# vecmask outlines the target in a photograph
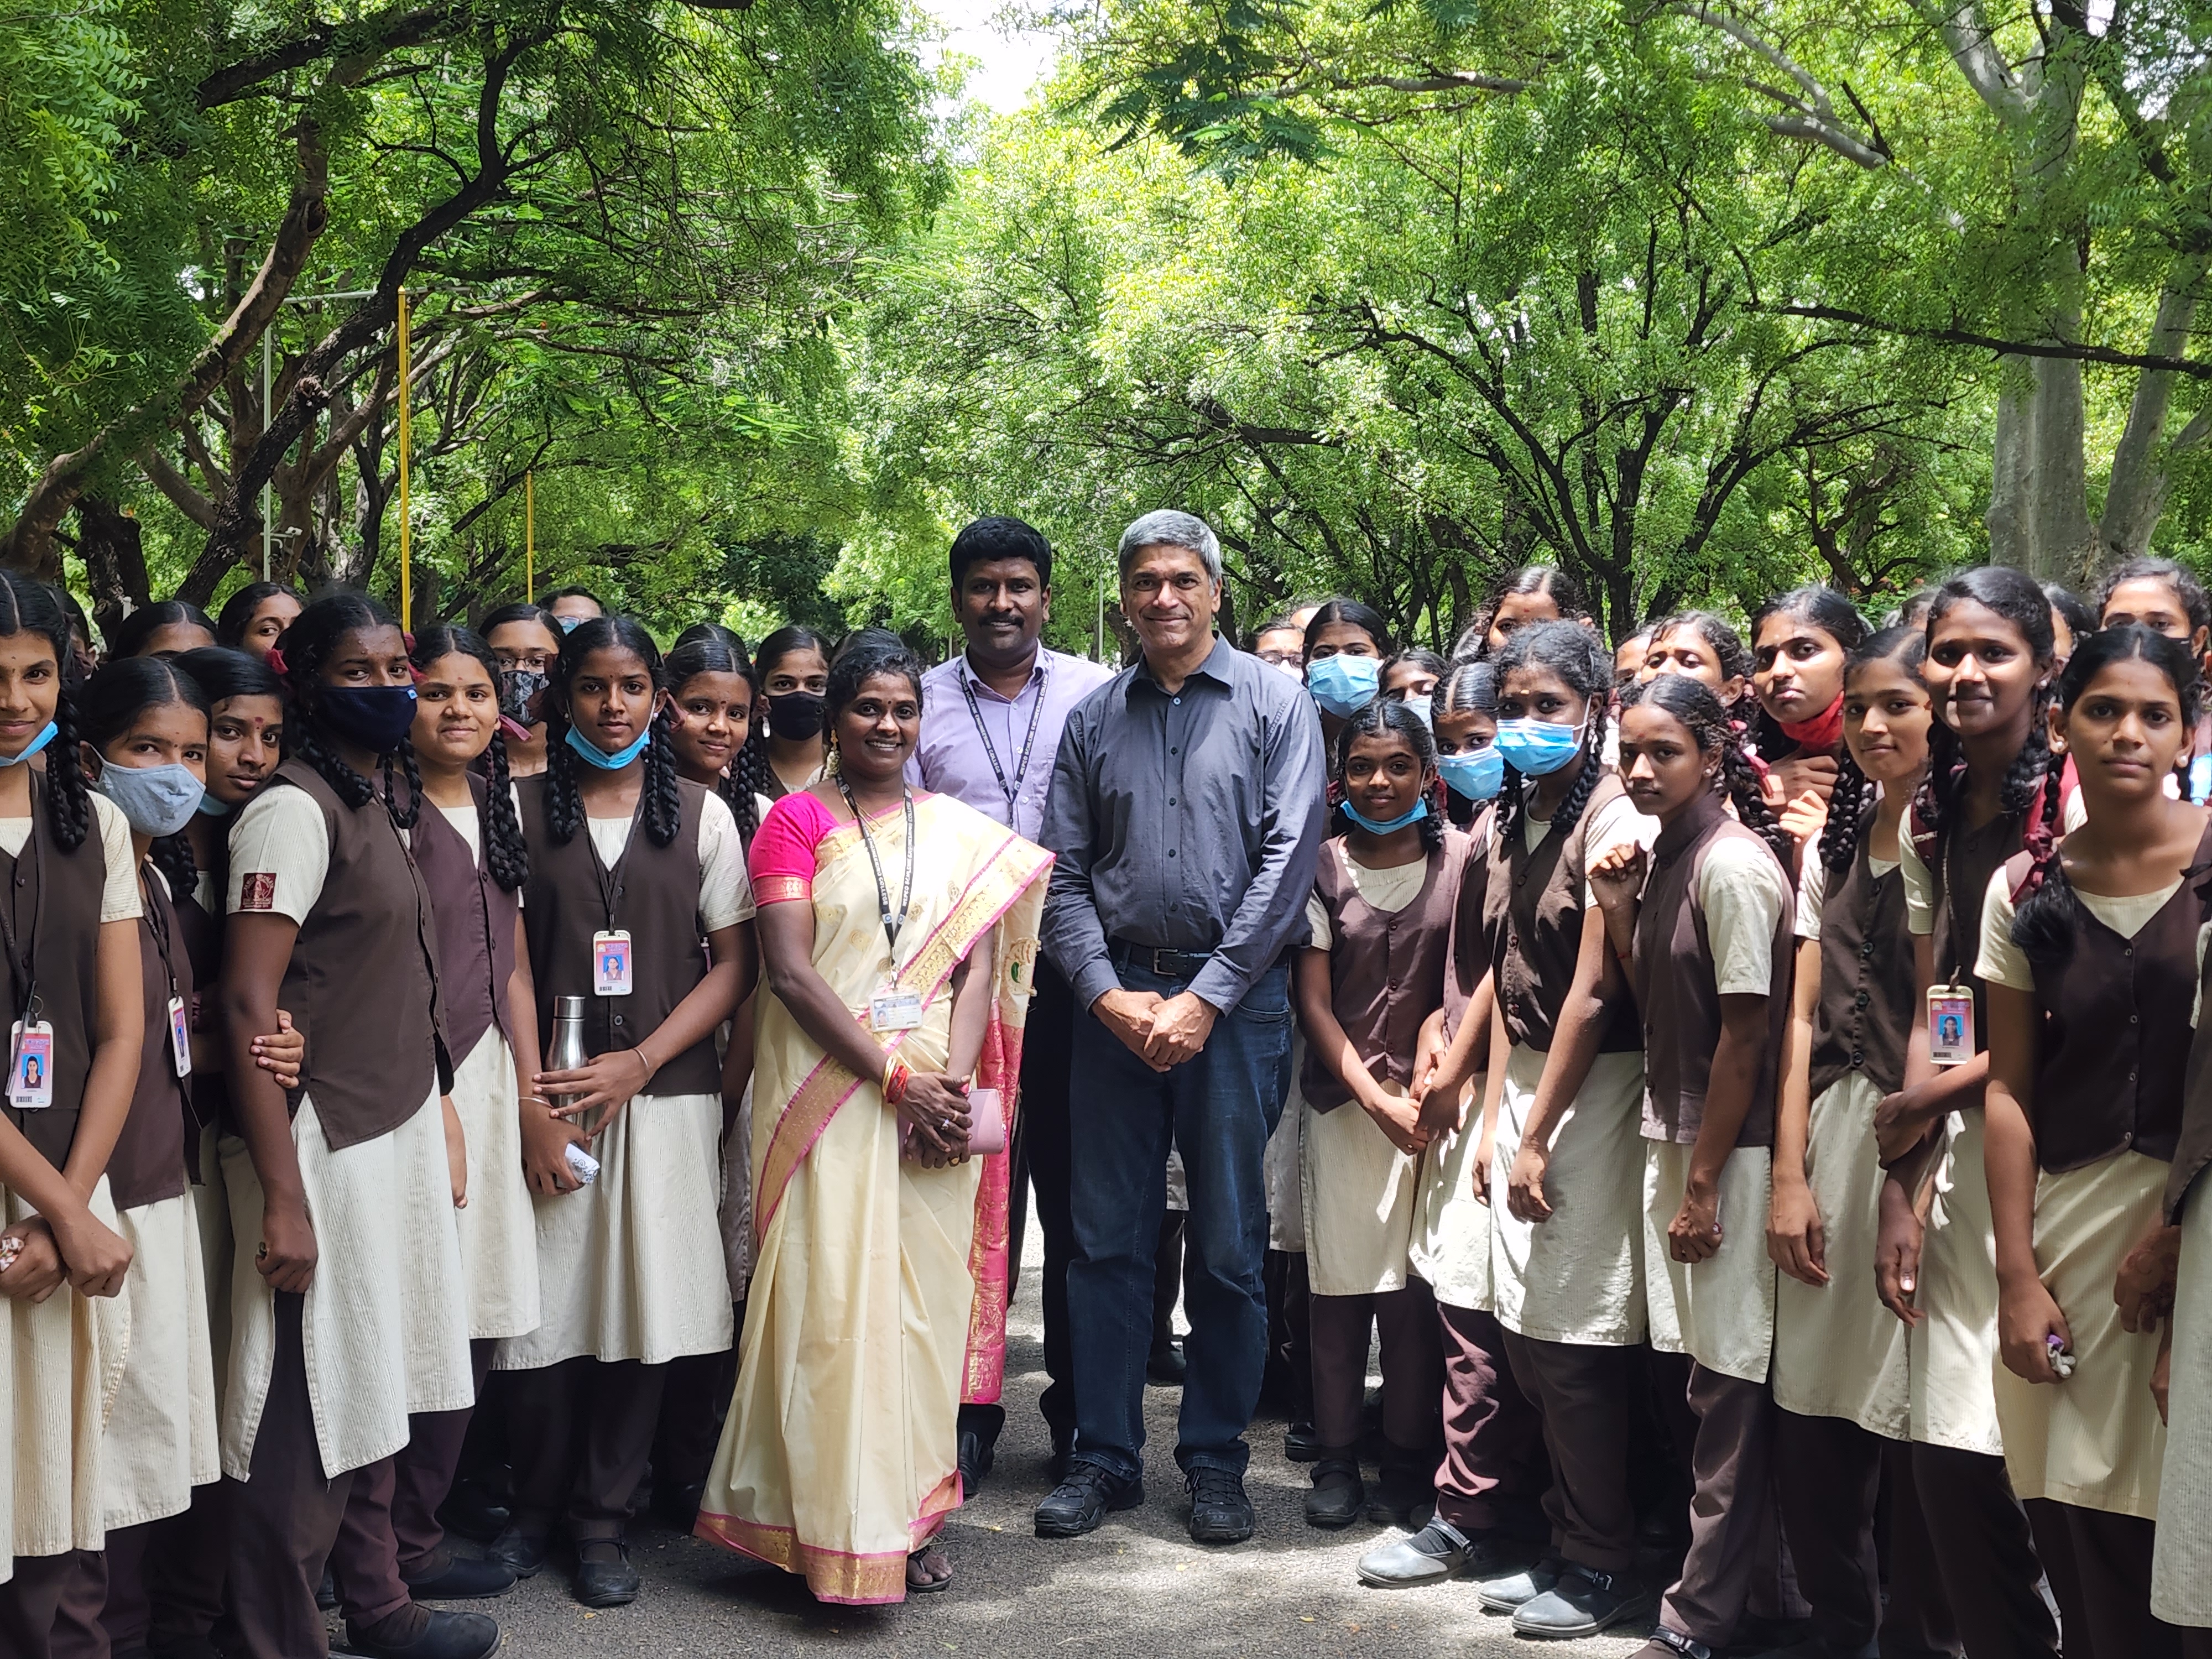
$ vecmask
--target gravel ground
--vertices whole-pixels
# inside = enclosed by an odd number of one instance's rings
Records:
[[[1539,1652],[1480,1609],[1468,1582],[1392,1593],[1363,1589],[1352,1571],[1358,1556],[1392,1533],[1370,1523],[1326,1534],[1303,1523],[1306,1470],[1281,1458],[1281,1423],[1255,1423],[1249,1487],[1259,1515],[1256,1537],[1238,1547],[1204,1548],[1188,1539],[1182,1480],[1172,1460],[1177,1391],[1149,1389],[1148,1501],[1079,1540],[1043,1541],[1032,1535],[1030,1510],[1048,1489],[1048,1438],[1034,1403],[1045,1383],[1035,1274],[1026,1273],[1012,1313],[1006,1395],[1009,1419],[992,1477],[947,1527],[943,1541],[957,1575],[949,1592],[878,1610],[816,1605],[798,1580],[646,1521],[633,1525],[633,1555],[645,1578],[641,1599],[628,1607],[591,1613],[569,1600],[563,1574],[552,1570],[483,1608],[501,1619],[508,1656],[763,1655],[843,1650],[904,1656],[1041,1654],[1193,1659],[1194,1656],[1478,1655]],[[1632,1654],[1650,1632],[1649,1623],[1629,1632],[1541,1649],[1565,1659]]]

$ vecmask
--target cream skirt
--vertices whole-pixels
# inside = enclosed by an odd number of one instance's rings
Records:
[[[1997,1362],[1994,1375],[1996,1404],[2013,1492],[2023,1501],[2040,1498],[2145,1519],[2159,1518],[2160,1471],[2167,1439],[2149,1388],[2160,1341],[2155,1333],[2130,1334],[2121,1328],[2112,1289],[2118,1266],[2130,1249],[2160,1220],[2169,1164],[2139,1152],[2124,1152],[2078,1170],[2039,1176],[2035,1204],[2034,1248],[2040,1276],[2065,1317],[2077,1366],[2070,1377],[2054,1384],[2030,1384]]]
[[[1753,1382],[1765,1382],[1770,1374],[1778,1271],[1766,1253],[1765,1235],[1770,1205],[1771,1154],[1765,1147],[1738,1147],[1729,1154],[1721,1170],[1717,1217],[1723,1238],[1717,1253],[1696,1265],[1676,1262],[1668,1248],[1668,1228],[1680,1208],[1693,1148],[1686,1144],[1645,1140],[1644,1251],[1651,1346],[1662,1352],[1686,1353],[1708,1370]]]
[[[1348,1102],[1325,1114],[1305,1105],[1303,1181],[1310,1288],[1316,1295],[1340,1296],[1385,1293],[1403,1289],[1407,1280],[1421,1160],[1398,1149],[1357,1103]],[[1395,1084],[1385,1085],[1393,1094],[1404,1092]]]
[[[218,1404],[225,1389],[231,1335],[230,1297],[234,1264],[232,1223],[217,1127],[211,1123],[200,1130],[198,1164],[201,1180],[189,1188],[199,1237],[199,1259],[204,1279],[205,1306]]]
[[[499,1370],[536,1370],[578,1356],[657,1364],[686,1354],[716,1352],[732,1346],[734,1325],[718,1212],[722,1157],[720,1094],[636,1097],[617,1112],[590,1149],[602,1165],[595,1182],[578,1191],[533,1197],[543,1321],[532,1333],[500,1342],[492,1364]]]
[[[534,1212],[522,1162],[516,1075],[510,1047],[495,1026],[489,1028],[456,1070],[452,1097],[463,1127],[468,1167],[467,1205],[455,1213],[468,1300],[469,1336],[473,1340],[522,1336],[538,1327],[540,1312]]]
[[[434,1091],[412,1116],[390,1133],[337,1152],[329,1147],[310,1098],[303,1098],[291,1126],[319,1260],[304,1300],[302,1331],[307,1380],[322,1466],[331,1476],[389,1457],[409,1441],[410,1413],[459,1410],[474,1403],[467,1328],[468,1310],[440,1103]],[[276,1349],[275,1294],[255,1264],[264,1216],[262,1187],[244,1141],[228,1138],[222,1143],[223,1172],[233,1205],[232,1342],[222,1411],[223,1474],[246,1480],[268,1391]]]
[[[1906,1327],[1881,1304],[1875,1290],[1874,1268],[1882,1176],[1873,1133],[1873,1115],[1884,1091],[1863,1074],[1852,1074],[1826,1091],[1811,1105],[1806,1174],[1823,1224],[1827,1285],[1816,1288],[1778,1272],[1772,1380],[1777,1404],[1801,1416],[1841,1418],[1890,1440],[1910,1438],[1911,1395]]]
[[[0,1300],[0,1376],[9,1382],[0,1408],[9,1431],[0,1441],[0,1471],[13,1503],[1,1512],[10,1535],[0,1542],[0,1573],[11,1577],[14,1558],[57,1555],[72,1549],[99,1550],[104,1538],[103,1433],[128,1361],[131,1311],[126,1296],[85,1299],[64,1284],[42,1303]],[[93,1213],[112,1227],[118,1226],[105,1177],[96,1184],[90,1206]],[[27,1219],[35,1212],[11,1192],[0,1188],[9,1225]]]
[[[1561,1115],[1553,1134],[1545,1190],[1553,1214],[1540,1224],[1514,1218],[1506,1201],[1509,1177],[1548,1056],[1516,1043],[1507,1060],[1492,1169],[1492,1285],[1497,1316],[1506,1328],[1534,1340],[1589,1346],[1626,1346],[1644,1340],[1648,1315],[1638,1265],[1644,1183],[1644,1154],[1638,1130],[1644,1091],[1641,1053],[1598,1054],[1575,1102]]]
[[[1917,1308],[1925,1316],[1908,1336],[1912,1440],[1994,1456],[2003,1452],[1994,1395],[1994,1372],[1997,1365],[1997,1302],[1993,1229],[1983,1154],[1983,1114],[1978,1109],[1951,1115],[1937,1169],[1936,1196],[1923,1238]]]
[[[1409,1261],[1413,1273],[1431,1286],[1440,1304],[1488,1312],[1493,1309],[1492,1261],[1492,1239],[1490,1206],[1475,1190],[1488,1175],[1477,1163],[1485,1079],[1477,1076],[1463,1103],[1460,1127],[1431,1146],[1422,1159]]]
[[[730,1297],[733,1304],[746,1300],[753,1269],[750,1156],[753,1110],[753,1084],[749,1077],[734,1121],[722,1141],[722,1191],[719,1215]]]
[[[2172,1625],[2212,1627],[2212,1199],[2201,1178],[2183,1211],[2181,1256],[2173,1321],[2168,1430],[2160,1485],[2161,1513],[2155,1529],[2151,1597],[2152,1612]]]
[[[191,1191],[119,1213],[118,1228],[135,1251],[123,1294],[129,1305],[130,1340],[127,1359],[108,1422],[101,1462],[106,1527],[112,1531],[160,1520],[190,1508],[192,1487],[214,1482],[220,1474],[219,1431],[197,1205]]]

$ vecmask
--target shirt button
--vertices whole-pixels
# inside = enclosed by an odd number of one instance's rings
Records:
[[[1870,958],[1874,953],[1875,947],[1873,940],[1863,941],[1859,948],[1859,953],[1863,958]]]
[[[1176,849],[1171,848],[1168,850],[1167,856],[1171,859],[1176,857]]]
[[[1861,1010],[1868,1006],[1870,1000],[1869,994],[1865,989],[1862,989],[1856,994],[1854,1000],[1854,1006]]]
[[[1170,751],[1171,755],[1179,754],[1179,746],[1175,746],[1171,745]]]
[[[1169,805],[1173,806],[1177,804],[1176,798],[1171,797],[1166,801]]]
[[[2124,955],[2131,957],[2133,953],[2132,945],[2124,945]]]
[[[1178,696],[1172,698],[1171,702],[1179,706],[1182,698]]]
[[[1856,1068],[1863,1065],[1863,1051],[1854,1048],[1851,1052],[1850,1056],[1850,1065]]]
[[[2131,1013],[2130,1020],[2130,1025],[2139,1024],[2139,1016]]]

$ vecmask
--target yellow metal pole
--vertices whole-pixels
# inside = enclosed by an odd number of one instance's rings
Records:
[[[534,604],[534,478],[532,471],[526,471],[526,600]]]
[[[411,431],[410,414],[410,361],[409,299],[403,288],[398,300],[398,427],[401,620],[403,629],[411,628],[411,554],[409,507],[410,489],[409,453]]]

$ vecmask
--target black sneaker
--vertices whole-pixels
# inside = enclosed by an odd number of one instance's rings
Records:
[[[1512,1624],[1516,1635],[1542,1639],[1572,1639],[1596,1635],[1617,1623],[1650,1613],[1656,1601],[1656,1592],[1625,1575],[1602,1572],[1577,1563],[1569,1563],[1551,1589],[1531,1599],[1514,1612]]]
[[[1044,1538],[1078,1537],[1097,1528],[1109,1512],[1131,1510],[1144,1502],[1142,1480],[1120,1481],[1102,1466],[1087,1461],[1072,1463],[1062,1482],[1038,1504],[1034,1513],[1035,1535]]]
[[[1297,1462],[1315,1462],[1325,1455],[1326,1449],[1314,1425],[1309,1420],[1297,1420],[1288,1424],[1285,1433],[1284,1454],[1287,1461]]]
[[[1233,1544],[1252,1537],[1256,1520],[1240,1473],[1209,1466],[1196,1466],[1186,1472],[1186,1483],[1192,1506],[1188,1531],[1194,1541],[1207,1544]]]
[[[1329,1529],[1342,1528],[1359,1518],[1365,1506],[1366,1492],[1358,1462],[1333,1457],[1315,1465],[1311,1489],[1304,1499],[1304,1515],[1308,1525]]]

